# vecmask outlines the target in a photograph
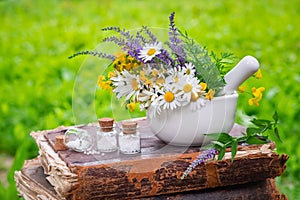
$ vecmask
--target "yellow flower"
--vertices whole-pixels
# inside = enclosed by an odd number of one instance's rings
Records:
[[[132,63],[128,63],[126,64],[125,65],[125,69],[128,71],[132,69],[133,65]]]
[[[133,77],[131,84],[132,84],[132,88],[136,91],[140,90],[139,89],[139,85],[138,81],[134,78]]]
[[[108,73],[108,78],[115,77],[116,76],[115,72],[111,71],[109,72]]]
[[[152,72],[151,72],[153,77],[157,77],[159,72],[157,71],[159,70],[153,69]]]
[[[140,71],[140,75],[139,76],[140,80],[143,80],[141,81],[146,82],[147,79],[144,71]]]
[[[253,97],[248,100],[248,103],[251,107],[254,103],[254,105],[259,106],[259,103],[258,103],[262,98],[262,92],[266,90],[264,89],[266,88],[262,87],[257,88],[253,87],[252,90],[252,95]]]
[[[256,80],[257,79],[261,79],[262,78],[262,74],[261,69],[258,69],[258,70],[255,75]]]
[[[136,103],[132,102],[128,104],[127,103],[127,107],[131,113],[132,112],[136,109]]]
[[[253,97],[258,98],[260,101],[262,97],[262,92],[266,89],[263,87],[255,88],[254,86],[252,89],[252,93]]]
[[[254,103],[256,106],[259,106],[258,100],[259,101],[257,98],[251,98],[248,100],[248,103],[251,107]]]
[[[129,55],[124,53],[119,53],[121,54],[115,54],[116,58],[113,62],[113,67],[119,71],[123,71],[123,69],[130,70],[134,67],[137,67],[142,63]]]
[[[242,93],[245,91],[246,87],[247,86],[240,86],[239,88],[238,86],[238,90],[241,94]]]
[[[214,90],[210,89],[206,95],[206,97],[208,100],[212,100],[214,96],[215,92]]]
[[[106,90],[112,90],[112,86],[111,85],[112,81],[108,80],[106,82],[105,77],[105,76],[100,75],[98,78],[98,86],[103,89]]]
[[[200,82],[200,85],[202,89],[201,88],[202,91],[206,90],[207,86],[207,84],[203,82]]]
[[[151,79],[147,78],[144,71],[140,71],[140,75],[139,76],[140,80],[144,82],[144,84],[149,86],[152,87],[153,85],[153,83]]]
[[[157,85],[161,85],[165,82],[164,78],[161,77],[157,79],[156,82]]]

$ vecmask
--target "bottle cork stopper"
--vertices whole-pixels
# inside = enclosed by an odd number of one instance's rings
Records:
[[[100,118],[98,121],[102,131],[104,132],[108,132],[112,131],[114,123],[114,119],[112,118]]]
[[[137,126],[137,122],[127,121],[123,121],[125,122],[122,122],[123,133],[126,134],[135,134],[136,132]]]
[[[68,148],[65,144],[65,142],[64,144],[65,136],[63,135],[59,135],[55,137],[55,141],[54,148],[56,151],[64,151],[68,149]]]

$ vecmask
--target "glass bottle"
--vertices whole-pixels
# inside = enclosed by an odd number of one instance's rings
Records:
[[[123,122],[122,123],[122,131],[119,135],[118,140],[119,138],[119,149],[121,153],[126,154],[131,154],[140,153],[141,151],[141,146],[140,135],[137,129],[137,122],[125,121]]]
[[[86,130],[78,128],[74,128],[72,127],[67,130],[65,134],[65,144],[68,148],[78,152],[87,152],[92,148],[92,144],[93,142],[91,134]]]
[[[97,136],[97,150],[101,152],[112,152],[117,150],[118,149],[117,142],[117,131],[115,130],[114,123],[114,119],[112,118],[102,118],[98,120],[100,127],[96,134]]]

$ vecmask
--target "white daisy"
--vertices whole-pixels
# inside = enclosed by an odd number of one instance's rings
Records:
[[[195,66],[191,63],[185,63],[185,65],[186,66],[182,67],[182,72],[187,75],[192,76],[194,76],[196,72],[196,70]]]
[[[131,97],[139,94],[139,90],[141,86],[140,83],[138,76],[130,73],[126,70],[123,70],[122,73],[118,73],[116,77],[112,77],[111,79],[113,82],[113,86],[115,86],[115,90],[114,88],[113,92],[117,93],[117,98],[122,98],[120,97],[126,96],[126,100],[130,99]]]
[[[179,106],[181,105],[178,99],[179,94],[178,94],[176,89],[174,88],[164,88],[164,90],[162,90],[158,93],[162,94],[152,103],[157,103],[158,105],[162,107],[162,109],[171,109],[171,110],[175,109]]]
[[[141,51],[140,49],[139,56],[137,56],[145,62],[150,61],[157,55],[161,53],[162,45],[161,41],[156,43],[150,44],[146,44],[142,49]]]
[[[168,75],[165,80],[166,84],[165,84],[168,88],[170,85],[174,85],[178,84],[179,80],[182,79],[182,78],[184,74],[176,68],[171,68],[173,69],[168,70]]]
[[[178,88],[181,92],[180,93],[181,100],[185,106],[187,104],[191,101],[192,95],[192,94],[196,94],[201,92],[201,86],[199,85],[199,81],[196,77],[192,77],[188,75],[185,75],[181,77],[178,82]]]

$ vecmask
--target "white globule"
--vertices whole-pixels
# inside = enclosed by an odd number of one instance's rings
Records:
[[[121,153],[128,154],[132,154],[139,153],[140,151],[140,138],[138,134],[120,134],[119,139],[119,151],[120,149]]]

